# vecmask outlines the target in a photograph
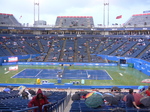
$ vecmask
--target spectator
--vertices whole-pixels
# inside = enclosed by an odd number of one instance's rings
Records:
[[[150,87],[149,85],[148,89],[140,93],[145,95],[147,96],[150,96]]]
[[[136,107],[137,109],[141,109],[136,105],[135,100],[133,94],[133,89],[129,89],[129,94],[127,94],[126,99],[126,107],[128,108],[132,108]]]
[[[28,107],[37,106],[39,107],[39,110],[35,109],[34,112],[42,112],[42,107],[44,104],[48,104],[49,103],[46,96],[44,95],[43,94],[41,89],[38,89],[37,94],[36,96],[32,98],[32,100],[28,103]],[[45,107],[45,112],[46,112],[46,108]]]
[[[29,99],[28,94],[29,96],[28,91],[27,93],[24,89],[23,92],[21,94],[23,99]]]
[[[138,92],[139,93],[143,93],[141,92],[145,91],[145,88],[146,87],[142,86],[141,87]]]

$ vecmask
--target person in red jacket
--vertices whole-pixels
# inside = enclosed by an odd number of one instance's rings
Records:
[[[148,89],[147,89],[144,91],[139,94],[143,94],[142,95],[144,94],[146,96],[150,96],[150,87],[149,85]]]
[[[47,97],[44,95],[43,94],[41,89],[38,89],[37,94],[37,95],[33,97],[31,101],[28,103],[28,107],[38,106],[39,107],[39,111],[38,109],[34,109],[34,112],[42,112],[42,106],[45,104],[51,103],[49,101],[48,103]]]

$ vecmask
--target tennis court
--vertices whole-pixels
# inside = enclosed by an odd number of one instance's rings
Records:
[[[112,80],[112,77],[108,74],[106,70],[77,70],[63,69],[59,70],[61,69],[57,70],[59,69],[25,69],[23,70],[12,77],[13,78],[34,78],[49,79],[57,79],[60,75],[61,73],[61,78],[64,79],[85,79],[89,80],[87,79],[94,80]]]

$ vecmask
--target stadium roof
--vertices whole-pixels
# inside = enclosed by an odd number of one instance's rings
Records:
[[[141,14],[135,14],[131,16],[139,16],[146,15],[150,15],[150,13],[145,13]]]

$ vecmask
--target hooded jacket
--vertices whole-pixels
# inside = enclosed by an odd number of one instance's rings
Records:
[[[34,112],[42,112],[42,107],[44,104],[48,104],[49,103],[45,95],[44,96],[41,89],[38,89],[37,94],[37,95],[33,97],[31,101],[28,103],[28,107],[38,106],[39,107],[39,111],[36,109],[35,108]],[[42,94],[42,98],[40,100],[38,97],[39,94]]]

